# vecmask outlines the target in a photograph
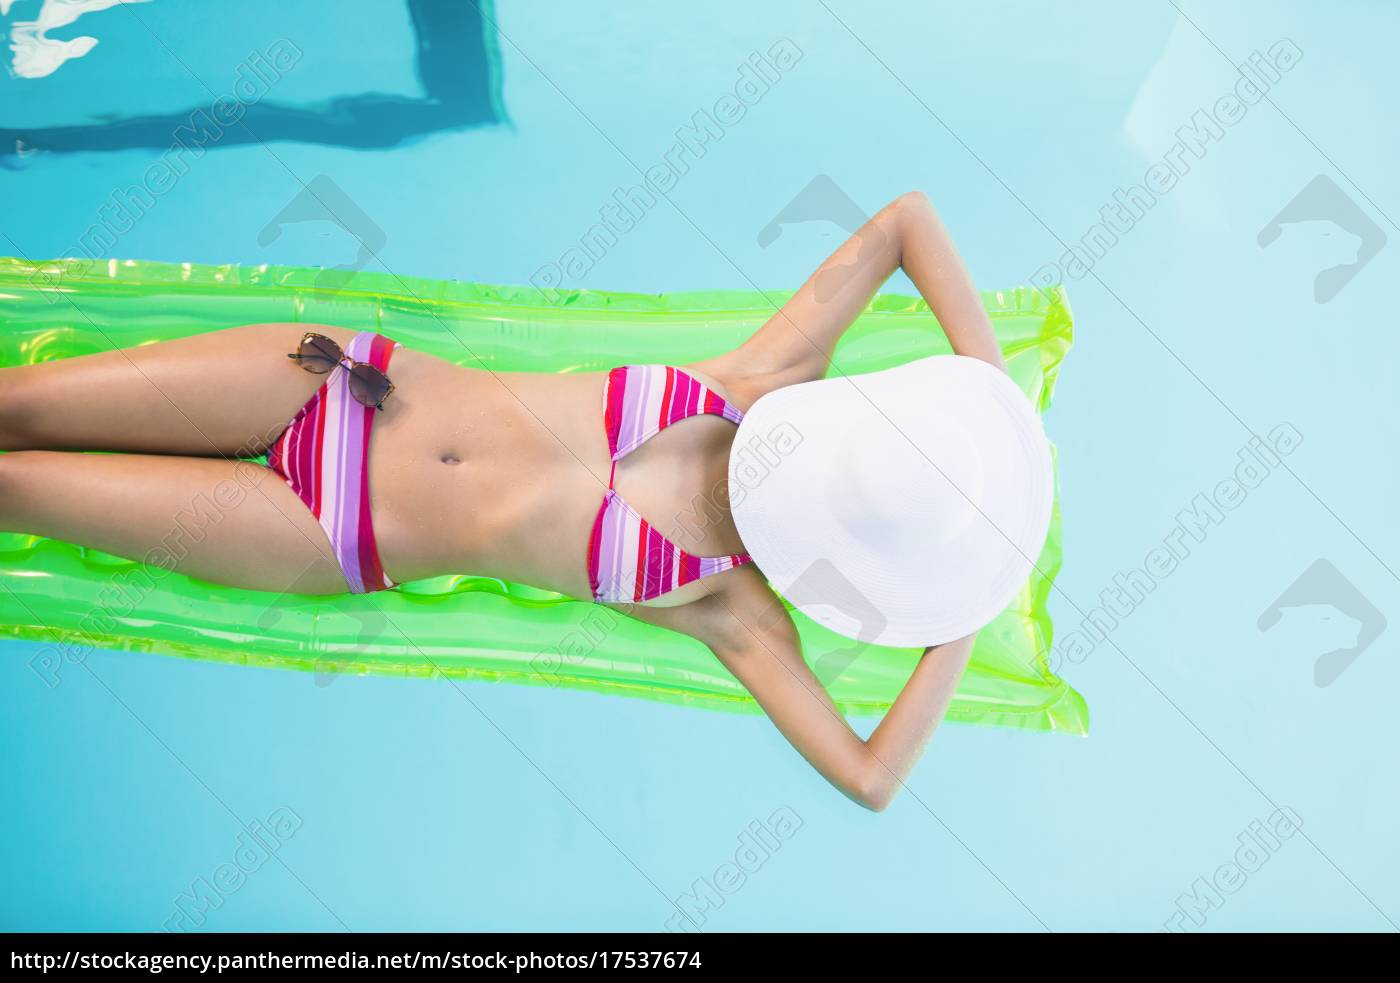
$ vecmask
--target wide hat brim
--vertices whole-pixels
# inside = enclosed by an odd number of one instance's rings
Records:
[[[831,378],[777,389],[760,398],[746,414],[736,434],[730,459],[729,490],[731,511],[744,546],[773,587],[805,615],[836,632],[865,642],[894,646],[930,646],[961,638],[983,627],[1004,610],[1024,584],[1045,540],[1053,504],[1054,476],[1050,450],[1039,419],[1026,396],[1004,372],[978,359],[952,355],[926,358],[875,373]]]

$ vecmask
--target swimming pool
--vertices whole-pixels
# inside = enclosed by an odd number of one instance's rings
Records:
[[[1025,4],[992,13],[945,3],[884,12],[845,2],[587,10],[541,3],[499,3],[476,22],[441,26],[463,73],[444,79],[420,61],[421,29],[405,4],[242,4],[219,15],[160,1],[88,14],[55,37],[97,36],[98,46],[41,77],[0,79],[0,130],[44,134],[0,155],[0,252],[44,258],[95,242],[103,254],[164,261],[359,264],[352,236],[323,221],[269,226],[321,174],[356,205],[385,269],[407,275],[523,284],[558,262],[625,187],[784,38],[803,55],[696,156],[669,194],[576,279],[579,286],[646,291],[794,286],[840,235],[829,222],[792,226],[763,246],[759,234],[803,186],[823,174],[867,211],[910,187],[932,195],[983,288],[1061,277],[1069,284],[1078,330],[1046,427],[1059,448],[1067,546],[1056,613],[1067,677],[1096,711],[1089,740],[948,726],[890,812],[868,816],[833,793],[764,721],[578,693],[245,670],[128,653],[99,653],[49,687],[27,665],[34,646],[3,642],[4,928],[153,929],[200,920],[206,929],[666,929],[678,898],[706,929],[1387,929],[1400,922],[1394,735],[1400,536],[1388,507],[1398,474],[1383,288],[1397,273],[1397,135],[1382,125],[1396,80],[1388,43],[1400,17],[1376,4],[1321,12],[1301,5]],[[128,222],[111,202],[162,157],[161,132],[242,83],[280,139],[207,148]],[[200,914],[187,895],[250,847],[251,823],[274,849]],[[1261,456],[1249,440],[1286,423],[1302,438],[1284,459]],[[1282,809],[1300,826],[1287,838],[1257,834]],[[17,0],[5,22],[34,18],[40,0]],[[417,105],[446,90],[462,96],[445,111]],[[747,849],[739,885],[724,872]]]

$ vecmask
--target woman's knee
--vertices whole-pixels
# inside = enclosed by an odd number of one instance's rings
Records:
[[[23,514],[29,502],[34,501],[43,477],[63,455],[57,452],[30,450],[21,450],[0,454],[0,531],[23,531],[11,528],[7,525]]]
[[[43,395],[27,365],[0,369],[0,450],[15,451],[36,447],[42,408]]]

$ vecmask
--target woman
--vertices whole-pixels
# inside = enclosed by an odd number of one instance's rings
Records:
[[[177,570],[195,578],[266,591],[317,594],[369,591],[444,573],[477,572],[620,606],[633,617],[691,635],[709,646],[812,765],[848,797],[875,811],[888,805],[944,715],[979,628],[1004,605],[1045,535],[1048,456],[1035,457],[1037,490],[1022,511],[992,516],[963,492],[963,483],[1018,484],[975,460],[944,478],[953,492],[903,537],[904,545],[951,513],[1028,526],[986,607],[938,622],[941,643],[927,648],[899,697],[867,741],[851,730],[800,655],[796,630],[765,578],[799,592],[795,548],[780,551],[763,512],[779,489],[792,496],[790,523],[808,521],[820,502],[797,508],[809,465],[781,464],[763,492],[731,504],[731,459],[737,424],[760,399],[773,392],[800,394],[825,375],[838,339],[896,267],[905,269],[942,324],[956,353],[1003,368],[988,316],[950,238],[924,195],[911,192],[891,202],[837,250],[765,326],[732,352],[682,368],[639,365],[580,375],[497,373],[463,368],[372,334],[328,326],[257,324],[138,348],[0,370],[0,450],[0,499],[0,527],[141,558],[169,534],[171,517],[234,476],[255,489],[179,549]],[[854,460],[888,437],[897,457],[918,458],[896,447],[907,432],[852,389],[844,413],[876,412],[846,460],[821,465],[870,470]],[[918,614],[893,614],[914,627],[887,626],[875,601],[881,641],[904,644],[926,626]],[[874,526],[868,537],[900,570],[899,542],[884,543]],[[883,590],[879,578],[840,577],[841,558],[833,557],[838,581]],[[881,515],[864,494],[850,494],[860,517]],[[269,469],[235,461],[267,451]],[[686,522],[703,498],[705,522]],[[74,450],[125,451],[119,455],[55,453]],[[919,602],[918,583],[899,588]],[[829,598],[808,598],[815,613]],[[814,402],[834,406],[827,389]]]

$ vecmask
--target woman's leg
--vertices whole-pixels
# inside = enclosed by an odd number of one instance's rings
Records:
[[[221,457],[254,456],[262,452],[326,378],[308,373],[285,355],[295,350],[305,330],[316,330],[346,345],[355,332],[322,325],[272,323],[251,325],[129,349],[0,369],[0,449],[108,450]]]
[[[313,594],[345,593],[348,586],[318,521],[277,474],[252,463],[188,457],[22,451],[0,455],[0,530],[33,534],[76,543],[218,583],[266,591]]]

